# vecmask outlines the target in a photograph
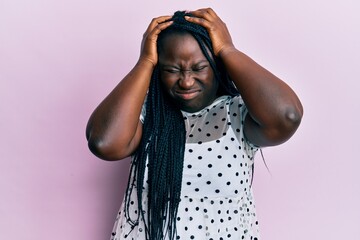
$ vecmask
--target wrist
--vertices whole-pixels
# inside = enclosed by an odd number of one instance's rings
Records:
[[[156,62],[155,64],[152,60],[148,59],[150,58],[140,57],[136,65],[144,66],[147,67],[151,67],[152,69],[155,68],[156,64]]]
[[[233,45],[226,45],[228,46],[224,46],[219,50],[218,55],[220,58],[224,58],[226,56],[231,53],[239,51],[235,48],[235,46]]]

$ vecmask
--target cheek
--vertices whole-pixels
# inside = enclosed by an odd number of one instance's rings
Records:
[[[160,76],[160,79],[161,85],[164,91],[169,92],[170,90],[173,86],[172,80],[171,82],[170,80],[165,78],[162,76]]]
[[[215,74],[210,74],[208,78],[209,87],[210,85],[212,90],[216,90],[218,88],[219,84],[219,82],[214,75]]]

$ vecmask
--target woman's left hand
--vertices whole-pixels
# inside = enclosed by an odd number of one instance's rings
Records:
[[[226,25],[217,15],[213,9],[209,8],[205,8],[203,9],[199,9],[195,11],[190,11],[189,13],[194,16],[186,16],[185,19],[190,22],[197,24],[205,28],[208,32],[210,36],[213,45],[213,49],[216,56],[219,56],[221,51],[228,48],[234,48],[231,37]]]

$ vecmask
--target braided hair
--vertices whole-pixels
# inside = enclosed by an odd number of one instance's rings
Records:
[[[125,197],[125,215],[129,224],[134,228],[139,222],[140,218],[144,221],[146,240],[160,240],[166,238],[173,240],[176,235],[176,224],[177,212],[180,198],[183,170],[184,153],[186,137],[186,133],[183,115],[180,110],[166,95],[162,89],[160,78],[160,73],[158,65],[156,65],[152,75],[146,103],[146,113],[143,128],[142,138],[139,146],[133,157],[130,170],[130,174]],[[159,34],[157,43],[158,51],[161,51],[161,47],[166,36],[173,34],[191,34],[197,41],[204,55],[208,60],[213,71],[216,79],[219,83],[218,92],[218,96],[225,95],[229,95],[234,96],[239,94],[233,83],[228,76],[222,63],[214,54],[211,39],[206,29],[199,25],[186,21],[184,17],[191,14],[178,11],[172,17],[173,24]],[[137,219],[131,219],[129,210],[132,203],[130,199],[133,192],[136,194],[138,200]],[[147,183],[148,192],[142,192]],[[146,172],[146,167],[148,170],[148,178],[145,180]],[[146,200],[148,207],[144,208],[143,204]]]

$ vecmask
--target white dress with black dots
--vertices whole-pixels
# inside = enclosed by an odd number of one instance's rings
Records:
[[[246,141],[243,134],[243,124],[247,111],[241,97],[222,96],[215,100],[211,105],[196,113],[183,112],[186,129],[186,144],[181,195],[176,225],[177,233],[176,239],[218,240],[233,239],[259,240],[259,230],[251,186],[253,159],[258,148]],[[145,239],[144,225],[142,221],[137,225],[133,227],[127,222],[124,213],[124,204],[123,202],[117,217],[112,234],[111,240],[133,239]],[[131,206],[130,213],[132,218],[136,220],[137,212],[137,201],[134,193],[131,197]],[[146,210],[146,199],[143,198],[143,206]]]

